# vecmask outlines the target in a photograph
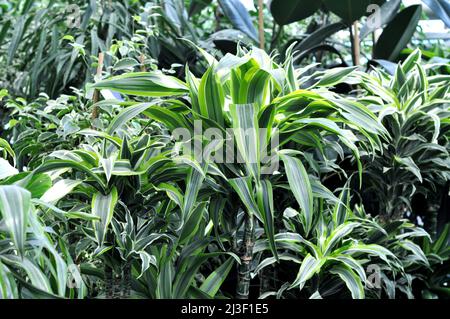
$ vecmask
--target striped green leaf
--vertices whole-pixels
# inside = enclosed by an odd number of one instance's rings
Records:
[[[235,179],[231,179],[228,181],[229,183],[237,194],[246,208],[249,214],[255,214],[261,221],[262,219],[259,213],[258,206],[256,202],[254,197],[253,190],[250,178],[237,178]]]
[[[186,189],[182,208],[183,210],[183,220],[187,219],[191,213],[195,205],[199,191],[201,187],[204,180],[204,176],[199,170],[192,167],[189,171],[186,182]]]
[[[0,209],[5,225],[8,230],[19,253],[23,256],[25,251],[26,233],[31,206],[31,193],[21,187],[10,185],[0,186]]]
[[[45,202],[50,203],[55,203],[59,200],[63,198],[67,195],[72,192],[73,189],[82,183],[82,181],[73,180],[69,179],[63,179],[54,184],[53,186],[44,193],[40,199]]]
[[[223,113],[225,100],[224,93],[222,86],[219,80],[217,75],[214,71],[214,67],[210,67],[205,73],[201,79],[198,91],[198,99],[200,110],[200,114],[205,117],[215,121],[222,127],[224,126],[224,118]]]
[[[302,210],[303,214],[303,220],[305,229],[305,233],[308,234],[311,229],[313,218],[313,197],[312,190],[308,175],[303,165],[299,159],[283,154],[281,154],[281,158],[284,163],[287,176],[290,188]]]
[[[189,241],[196,233],[199,227],[205,211],[206,203],[202,202],[195,207],[192,212],[187,218],[184,223],[181,230],[178,241],[181,245],[182,244]]]
[[[272,183],[271,185],[270,181],[265,179],[265,180],[260,181],[260,183],[256,185],[256,193],[257,203],[261,217],[262,217],[264,226],[265,234],[268,238],[271,250],[275,258],[278,260],[278,256],[275,241],[274,213],[273,196]]]
[[[309,254],[303,259],[300,269],[294,282],[292,283],[290,287],[293,288],[299,286],[301,290],[302,289],[307,281],[315,274],[319,271],[323,263],[324,262],[319,259],[315,258]]]
[[[347,287],[350,291],[353,299],[364,299],[365,295],[363,285],[359,276],[349,267],[346,265],[342,264],[333,267],[330,271],[330,273],[338,275],[345,283]]]
[[[358,226],[359,226],[359,223],[353,222],[348,222],[338,226],[330,235],[325,241],[324,243],[323,250],[323,254],[326,255],[330,253],[339,240],[343,239],[345,236],[349,234],[352,230]]]
[[[94,195],[92,201],[92,214],[100,218],[99,222],[94,220],[93,225],[96,239],[99,246],[100,247],[104,246],[103,245],[108,227],[111,222],[118,199],[118,193],[116,188],[114,187],[108,195],[104,195],[99,192]]]
[[[201,290],[206,293],[211,297],[215,297],[221,286],[227,277],[232,268],[235,263],[235,259],[233,257],[229,257],[227,260],[207,277],[200,287],[200,291]]]
[[[180,95],[186,94],[188,91],[186,84],[174,77],[165,75],[161,73],[151,72],[140,72],[136,73],[129,73],[113,77],[96,83],[92,86],[97,89],[110,89],[117,92],[130,95],[156,97]]]
[[[258,111],[255,104],[231,104],[230,109],[232,120],[233,130],[238,150],[247,168],[248,172],[256,181],[259,180],[260,172],[260,149],[259,136],[258,121],[257,117]]]
[[[98,183],[101,189],[106,190],[106,185],[102,179],[85,165],[79,163],[79,162],[72,160],[50,160],[45,162],[39,167],[35,170],[35,174],[68,168],[77,170],[84,173],[90,177]]]

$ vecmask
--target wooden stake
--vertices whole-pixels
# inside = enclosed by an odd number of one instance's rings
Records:
[[[145,55],[142,53],[139,58],[141,65],[141,72],[146,72],[145,59]]]
[[[354,21],[352,28],[353,26],[352,46],[352,50],[353,62],[355,66],[361,65],[360,64],[360,41],[359,32],[358,21]]]
[[[258,13],[259,27],[259,37],[260,47],[261,49],[265,49],[265,44],[264,25],[264,18],[263,11],[264,7],[263,0],[258,0],[258,5],[259,9]]]
[[[98,116],[98,108],[95,104],[99,102],[100,94],[99,90],[95,89],[94,91],[93,98],[93,102],[94,106],[91,115],[91,119],[93,120],[97,118]],[[100,77],[102,74],[103,67],[104,61],[104,53],[100,52],[98,58],[98,64],[96,74],[97,77]]]

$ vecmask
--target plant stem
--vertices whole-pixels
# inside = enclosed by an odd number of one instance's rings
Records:
[[[250,283],[250,277],[251,265],[253,257],[254,237],[254,225],[253,214],[247,214],[245,222],[244,236],[243,241],[243,249],[241,257],[241,264],[239,267],[238,281],[237,288],[237,299],[248,299],[249,295]]]
[[[107,299],[112,299],[113,295],[113,272],[112,268],[107,265],[105,265],[105,294]]]
[[[98,58],[98,63],[96,75],[97,77],[101,76],[103,67],[104,59],[104,53],[102,52],[100,52]],[[98,108],[95,104],[94,106],[91,115],[91,120],[93,120],[97,118],[98,116]],[[93,99],[93,103],[96,104],[99,100],[99,94],[100,94],[99,90],[95,89],[94,92]]]
[[[144,72],[148,71],[146,70],[145,61],[145,57],[144,53],[142,53],[139,58],[141,64],[140,68],[142,73],[143,72]]]
[[[264,7],[263,0],[258,0],[258,10],[259,8],[258,14],[259,34],[259,36],[260,48],[264,50],[265,48],[265,44],[264,25],[264,11],[263,13]]]
[[[358,25],[358,21],[355,21],[351,27],[350,25],[350,29],[352,48],[352,54],[353,64],[356,66],[360,65],[360,42]]]
[[[122,280],[122,298],[126,298],[125,299],[130,297],[131,287],[131,265],[129,261],[126,261],[124,265],[122,271],[123,271]]]

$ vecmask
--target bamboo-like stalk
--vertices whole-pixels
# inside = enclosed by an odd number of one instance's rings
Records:
[[[122,279],[122,298],[124,298],[126,299],[130,297],[131,291],[131,267],[130,262],[127,261],[124,265],[122,271],[123,272]]]
[[[115,274],[113,281],[113,299],[120,299],[121,297],[121,286],[122,280],[121,275],[117,274]]]
[[[250,277],[251,265],[253,258],[254,236],[254,220],[252,214],[247,214],[246,216],[244,232],[243,244],[242,245],[241,264],[239,267],[238,279],[237,288],[237,299],[248,299],[249,295],[250,285]]]
[[[264,17],[263,13],[264,7],[263,0],[258,0],[258,14],[259,34],[260,49],[265,49],[265,44],[264,25]]]
[[[105,276],[105,295],[107,299],[112,299],[114,294],[113,290],[113,271],[111,267],[105,264],[104,268]]]

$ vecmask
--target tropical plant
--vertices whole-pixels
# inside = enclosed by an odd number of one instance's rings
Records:
[[[440,202],[440,194],[436,193],[437,189],[443,187],[450,178],[449,145],[449,100],[448,87],[441,85],[447,81],[445,76],[437,75],[427,76],[432,68],[425,69],[420,65],[421,57],[420,51],[416,50],[403,63],[398,65],[394,76],[390,76],[383,72],[375,71],[373,75],[355,73],[363,90],[357,99],[377,113],[380,120],[388,130],[390,138],[379,151],[373,154],[367,154],[365,171],[367,175],[365,193],[377,203],[377,207],[366,205],[374,213],[379,213],[387,220],[401,219],[406,212],[412,213],[412,207],[411,198],[418,193],[426,198],[430,198],[430,202]],[[424,217],[425,211],[415,213]]]

